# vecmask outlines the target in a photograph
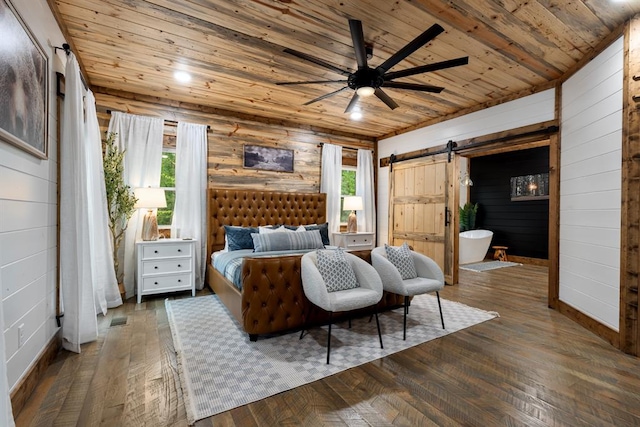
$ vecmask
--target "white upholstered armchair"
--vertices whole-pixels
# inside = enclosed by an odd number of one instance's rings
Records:
[[[411,256],[417,277],[403,279],[401,272],[388,258],[385,247],[377,247],[371,252],[372,264],[382,280],[384,290],[404,296],[404,326],[403,339],[406,339],[406,318],[408,313],[409,303],[409,297],[425,293],[435,292],[437,298],[443,330],[445,328],[439,294],[439,291],[445,287],[444,274],[438,265],[430,258],[414,251],[410,251]],[[390,247],[396,250],[400,248],[395,247]]]
[[[327,364],[329,363],[330,357],[331,329],[332,317],[333,312],[344,312],[367,307],[376,305],[382,298],[383,290],[382,283],[378,274],[372,266],[357,256],[347,253],[343,254],[355,276],[358,286],[348,289],[331,289],[331,284],[324,279],[318,266],[318,250],[304,255],[301,260],[301,271],[302,283],[305,295],[311,303],[329,312],[329,322],[327,348]],[[381,348],[383,347],[377,310],[375,314]],[[338,284],[342,282],[342,277],[339,273],[334,275]],[[305,327],[301,332],[300,339],[304,336]],[[324,251],[330,253],[335,251]]]

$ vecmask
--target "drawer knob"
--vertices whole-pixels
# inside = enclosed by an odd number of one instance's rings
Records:
[[[178,252],[181,252],[181,249],[178,249]]]
[[[154,266],[154,269],[158,269],[158,266]]]
[[[181,264],[178,264],[179,269],[181,266]]]
[[[159,283],[157,281],[153,283],[156,285]]]
[[[181,279],[178,279],[178,283],[181,283]]]
[[[157,255],[158,251],[159,250],[154,250],[154,254],[155,252]]]

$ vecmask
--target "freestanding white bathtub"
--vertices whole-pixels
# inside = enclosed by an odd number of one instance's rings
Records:
[[[482,261],[485,257],[489,248],[493,236],[493,232],[488,230],[471,230],[459,233],[459,264],[468,264]]]

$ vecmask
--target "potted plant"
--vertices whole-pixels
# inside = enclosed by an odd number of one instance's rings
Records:
[[[135,211],[135,204],[137,201],[132,190],[124,181],[123,170],[123,163],[125,151],[119,149],[115,142],[117,134],[109,131],[106,138],[103,142],[103,163],[109,225],[112,241],[114,267],[121,294],[123,293],[123,273],[119,273],[119,261],[118,252],[128,224],[129,220]]]
[[[475,227],[476,216],[478,208],[478,203],[473,204],[471,203],[466,203],[464,206],[459,208],[460,230],[462,232],[474,229]]]

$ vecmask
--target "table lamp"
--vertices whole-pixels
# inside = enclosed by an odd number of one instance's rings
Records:
[[[347,233],[357,233],[357,219],[355,211],[363,209],[363,202],[361,196],[344,196],[343,210],[352,210],[348,218]]]
[[[161,188],[156,188],[146,187],[144,188],[138,188],[134,190],[135,197],[138,199],[135,205],[135,209],[148,209],[148,210],[144,217],[141,238],[145,241],[153,241],[158,240],[159,235],[158,230],[157,218],[154,209],[159,208],[163,208],[167,206],[166,202],[165,191]]]

